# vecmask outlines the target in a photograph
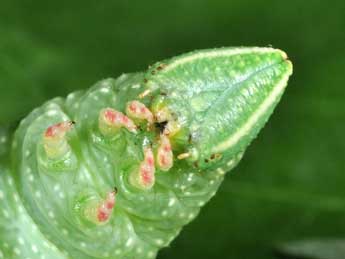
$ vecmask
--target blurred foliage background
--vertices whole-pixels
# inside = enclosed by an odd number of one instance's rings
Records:
[[[46,100],[56,96],[64,96],[72,90],[89,88],[94,82],[107,77],[116,77],[122,73],[142,70],[155,61],[195,49],[225,46],[272,46],[285,50],[294,64],[294,74],[285,95],[270,121],[248,150],[241,164],[228,175],[219,192],[205,208],[196,220],[185,228],[177,240],[159,254],[160,259],[215,258],[257,259],[264,258],[275,258],[274,249],[277,245],[286,241],[345,237],[345,137],[345,79],[345,1],[328,1],[220,0],[128,1],[120,0],[84,1],[0,0],[0,124],[5,125],[19,120],[34,108]]]

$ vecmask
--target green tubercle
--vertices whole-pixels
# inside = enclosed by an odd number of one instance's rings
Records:
[[[274,48],[226,48],[196,51],[156,63],[144,73],[125,74],[116,79],[102,80],[86,91],[72,93],[65,98],[57,98],[49,101],[29,114],[19,125],[12,142],[11,165],[0,163],[0,200],[2,205],[0,216],[0,258],[98,258],[135,259],[155,258],[160,249],[169,245],[185,225],[195,218],[204,204],[215,194],[226,173],[236,166],[241,159],[246,148],[264,125],[282,96],[289,77],[292,73],[292,66],[285,53]],[[3,162],[5,146],[0,144],[0,157]],[[5,138],[0,136],[0,142]]]

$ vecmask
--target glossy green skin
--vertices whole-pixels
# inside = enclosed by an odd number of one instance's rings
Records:
[[[215,194],[224,177],[240,160],[246,148],[268,119],[281,96],[292,72],[292,66],[282,51],[266,48],[224,48],[220,49],[196,51],[154,64],[146,73],[125,74],[116,79],[108,79],[100,81],[88,91],[72,93],[66,99],[56,98],[36,109],[21,122],[12,142],[12,156],[10,165],[4,163],[0,168],[0,199],[1,203],[0,220],[0,258],[155,258],[159,249],[170,244],[184,226],[195,218],[204,204]],[[173,140],[174,165],[167,173],[156,168],[156,182],[151,190],[142,190],[132,186],[128,180],[129,174],[135,170],[143,158],[143,143],[149,141],[156,145],[159,129],[148,131],[144,129],[135,134],[123,129],[111,137],[104,137],[98,130],[98,115],[101,108],[109,107],[124,112],[127,101],[138,100],[138,95],[148,89],[152,92],[142,100],[149,108],[159,99],[164,98],[164,104],[174,115],[182,127],[181,133]],[[42,144],[42,135],[46,128],[56,123],[67,120],[76,120],[76,128],[67,136],[72,152],[60,161],[52,162],[46,158]],[[75,206],[86,197],[102,197],[115,186],[118,190],[116,205],[110,220],[105,225],[95,225],[84,219]],[[176,155],[183,152],[192,152],[192,156],[185,160],[177,160]]]

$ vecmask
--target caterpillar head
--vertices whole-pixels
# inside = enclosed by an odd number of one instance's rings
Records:
[[[194,52],[155,64],[147,72],[123,75],[116,79],[108,79],[101,81],[87,91],[72,93],[66,99],[56,98],[33,111],[19,126],[13,144],[13,166],[18,190],[26,208],[40,230],[59,248],[74,258],[154,258],[160,248],[168,245],[176,236],[183,226],[195,218],[201,208],[215,193],[227,172],[237,164],[247,146],[266,122],[282,94],[293,68],[282,51],[269,48],[225,48]]]
[[[155,64],[146,74],[146,94],[156,94],[153,103],[154,114],[160,123],[164,122],[166,134],[171,135],[173,143],[180,154],[177,158],[186,159],[196,167],[203,169],[210,168],[222,168],[226,171],[244,151],[268,119],[283,93],[289,77],[292,71],[292,65],[283,51],[267,48],[261,49],[257,48],[245,49],[234,48],[214,51],[200,51]]]

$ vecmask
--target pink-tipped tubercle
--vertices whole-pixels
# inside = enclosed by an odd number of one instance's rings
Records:
[[[128,116],[135,119],[146,120],[147,120],[149,124],[152,124],[153,122],[153,115],[151,111],[142,103],[138,101],[135,100],[130,102],[127,105],[126,112]]]
[[[108,221],[113,211],[115,205],[116,199],[116,190],[113,191],[108,193],[105,199],[99,206],[97,212],[97,220],[101,223]]]
[[[173,165],[173,154],[169,138],[166,135],[162,134],[160,136],[160,144],[157,151],[157,163],[159,167],[162,171],[168,171]]]
[[[101,110],[99,118],[99,127],[101,131],[104,135],[108,135],[110,133],[114,130],[124,127],[129,131],[135,133],[137,128],[133,121],[125,115],[122,113],[111,108],[106,108],[102,110]]]

